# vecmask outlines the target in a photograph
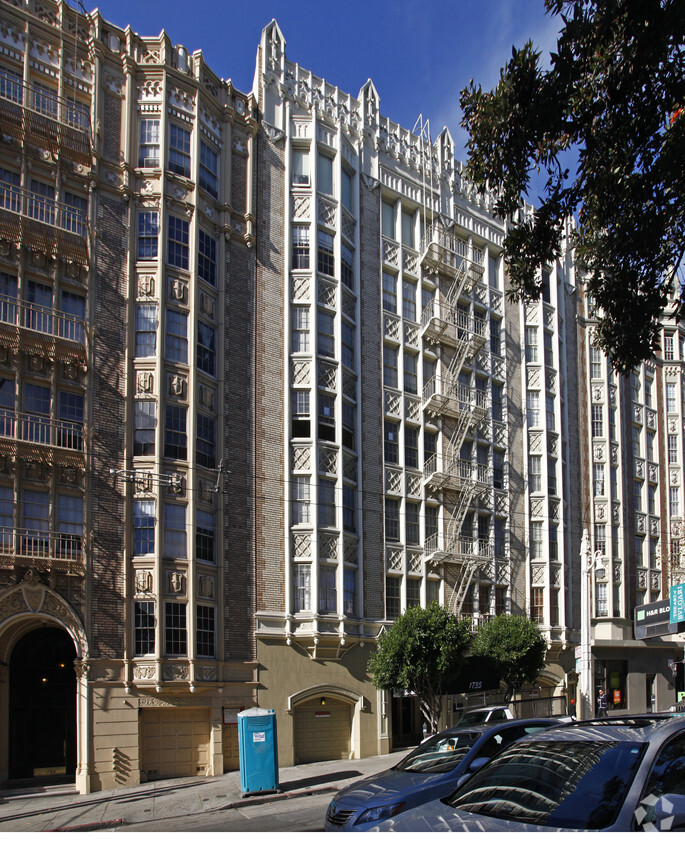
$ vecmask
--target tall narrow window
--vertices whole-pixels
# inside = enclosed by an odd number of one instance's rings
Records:
[[[668,435],[668,459],[669,463],[678,463],[678,435]]]
[[[383,345],[383,380],[384,386],[397,389],[398,385],[398,353],[397,349]]]
[[[555,413],[554,396],[547,393],[546,398],[546,423],[547,429],[552,431],[555,430]]]
[[[186,611],[186,604],[182,603],[173,603],[169,602],[165,604],[165,651],[167,656],[187,656],[187,634]]]
[[[343,524],[344,530],[352,533],[356,533],[356,489],[352,486],[348,484],[343,484]]]
[[[215,608],[212,606],[202,605],[198,604],[196,609],[197,629],[197,657],[211,658],[216,655],[215,614]]]
[[[347,567],[344,572],[344,584],[343,607],[343,611],[345,615],[354,617],[356,614],[356,571]]]
[[[382,204],[382,235],[395,240],[395,212],[394,205],[385,201]]]
[[[309,226],[292,226],[292,269],[308,269],[310,265],[310,251]]]
[[[197,417],[196,448],[196,460],[199,465],[211,469],[215,469],[217,464],[216,457],[216,424],[214,419],[198,412]]]
[[[214,513],[199,509],[196,512],[196,555],[198,559],[206,562],[215,563],[215,518]]]
[[[527,421],[529,427],[539,427],[540,423],[539,396],[539,392],[529,392],[527,395]]]
[[[293,525],[309,524],[311,522],[310,509],[310,489],[309,478],[305,476],[295,476],[292,481],[291,487],[292,501],[292,521]]]
[[[341,281],[349,290],[354,290],[354,253],[346,244],[342,243],[341,246]]]
[[[392,313],[397,313],[397,295],[396,291],[397,277],[387,272],[383,271],[382,275],[383,293],[383,309]]]
[[[306,307],[294,307],[292,310],[292,350],[294,353],[299,352],[309,352],[309,309]]]
[[[174,123],[169,123],[169,156],[168,165],[170,170],[175,173],[188,178],[190,177],[190,132]]]
[[[64,195],[63,223],[66,230],[74,233],[82,237],[86,237],[87,231],[88,209],[88,200],[84,197],[65,190]]]
[[[417,373],[418,367],[418,356],[405,351],[404,360],[404,390],[409,393],[416,394],[418,393],[418,377]]]
[[[386,463],[393,464],[399,464],[399,424],[386,420],[384,421],[384,459]]]
[[[56,527],[57,533],[56,553],[61,559],[74,560],[80,557],[82,550],[83,524],[83,500],[81,496],[58,494],[57,499]]]
[[[138,211],[138,251],[137,255],[138,259],[145,260],[156,258],[158,254],[158,239],[159,231],[157,211]]]
[[[133,503],[134,552],[135,556],[153,554],[155,549],[154,501],[150,500],[140,500],[136,499]]]
[[[419,503],[408,501],[405,504],[406,545],[419,545],[420,540],[419,523]]]
[[[386,576],[386,615],[388,619],[399,618],[401,610],[401,580],[397,577]]]
[[[133,452],[135,456],[153,456],[155,452],[156,406],[155,401],[137,400],[134,403],[134,448]]]
[[[188,317],[186,313],[181,312],[169,309],[166,314],[166,349],[165,353],[168,360],[184,364],[188,364],[188,342],[187,335],[188,331],[187,326]]]
[[[319,229],[318,236],[318,249],[317,266],[318,272],[332,276],[335,274],[334,247],[334,236],[326,232]]]
[[[4,486],[0,486],[0,549],[4,553],[11,553],[13,549],[14,525],[14,492],[12,487]]]
[[[198,319],[197,328],[197,335],[196,354],[197,368],[209,375],[215,376],[216,372],[215,329]]]
[[[676,401],[676,383],[666,383],[666,406],[667,412],[671,413],[675,413],[677,408]]]
[[[544,624],[544,589],[541,587],[533,587],[531,590],[531,618],[539,624]]]
[[[165,432],[164,455],[167,458],[183,460],[187,460],[187,434],[186,424],[187,408],[176,405],[167,405],[165,416]]]
[[[341,173],[341,200],[343,205],[348,211],[353,212],[354,210],[353,183],[354,175],[343,166]]]
[[[354,370],[355,366],[355,328],[344,319],[341,324],[342,326],[342,342],[341,347],[342,363],[350,369]]]
[[[169,264],[187,270],[189,266],[189,225],[188,221],[169,215],[168,220],[168,235],[167,239],[168,247],[168,253],[167,260]]]
[[[59,317],[59,336],[71,340],[78,342],[83,343],[85,339],[85,297],[67,290],[60,290],[60,307],[61,313]],[[0,308],[3,304],[0,300]]]
[[[321,566],[319,570],[319,613],[335,613],[337,610],[336,569],[331,566]]]
[[[418,468],[418,445],[419,429],[405,424],[405,466],[409,468]]]
[[[401,214],[402,244],[410,248],[414,248],[415,244],[414,223],[414,216],[412,213],[403,210]]]
[[[134,652],[136,656],[152,655],[155,651],[155,605],[153,601],[134,601]]]
[[[591,411],[592,417],[592,437],[604,437],[603,418],[603,406],[594,404]]]
[[[322,193],[329,195],[333,195],[333,159],[327,155],[319,153],[317,159],[317,190]]]
[[[407,280],[403,280],[402,286],[403,302],[403,317],[408,320],[415,321],[416,319],[416,284]]]
[[[605,496],[605,468],[603,464],[596,463],[593,466],[594,494],[598,496]]]
[[[309,611],[311,607],[310,601],[311,593],[311,568],[309,564],[298,564],[293,566],[293,590],[294,604],[293,608],[294,612],[298,612]]]
[[[84,395],[60,390],[58,394],[58,419],[56,427],[56,444],[62,447],[80,451],[83,445],[84,399]]]
[[[534,521],[531,525],[531,557],[534,559],[538,559],[542,558],[544,554],[542,532],[542,524]]]
[[[303,149],[293,148],[292,157],[292,183],[297,186],[304,187],[309,186],[310,182],[310,178],[309,149]]]
[[[320,527],[335,527],[337,522],[336,517],[335,494],[335,485],[334,481],[325,479],[319,479],[319,486],[318,521]]]
[[[198,277],[216,288],[217,276],[217,240],[200,229],[198,233],[198,264],[197,269]]]
[[[146,168],[156,168],[160,166],[160,119],[141,119],[139,125],[139,167]]]
[[[331,358],[335,357],[334,317],[334,316],[324,311],[318,311],[317,352],[320,356]]]
[[[310,395],[308,391],[304,390],[294,390],[292,394],[292,435],[294,438],[305,437],[309,437],[311,432],[310,425]]]
[[[529,465],[530,491],[534,493],[542,491],[542,478],[541,457],[534,455],[529,458]]]
[[[168,557],[179,558],[187,558],[186,513],[186,504],[181,504],[165,503],[165,510],[164,539],[164,555]]]
[[[525,358],[527,363],[538,363],[538,342],[537,327],[527,327],[525,330]]]
[[[200,156],[199,179],[200,187],[207,191],[213,198],[218,198],[218,155],[214,150],[202,141],[200,143]]]
[[[399,525],[399,500],[385,498],[385,537],[386,541],[399,541],[400,536]]]
[[[601,350],[593,346],[590,346],[590,375],[592,379],[598,379],[602,377],[602,354]]]
[[[421,581],[417,578],[408,578],[406,582],[406,599],[407,607],[414,606],[420,606],[420,591]]]

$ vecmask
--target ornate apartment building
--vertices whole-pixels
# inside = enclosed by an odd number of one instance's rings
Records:
[[[447,128],[434,141],[423,118],[411,131],[384,118],[371,80],[353,97],[287,59],[284,36],[274,20],[262,33],[252,93],[243,94],[169,37],[144,38],[53,0],[1,0],[0,25],[0,781],[67,776],[84,792],[171,776],[216,775],[238,767],[236,713],[255,704],[276,710],[281,764],[378,754],[415,738],[420,725],[411,698],[377,692],[365,666],[380,633],[409,606],[438,601],[476,624],[501,612],[532,614],[549,640],[548,664],[539,681],[549,693],[574,695],[579,620],[581,530],[591,525],[594,547],[607,557],[605,576],[594,583],[595,676],[623,691],[616,708],[643,711],[652,689],[661,709],[673,700],[666,660],[679,649],[632,640],[632,608],[660,597],[682,576],[680,518],[683,455],[679,325],[665,328],[664,359],[646,364],[630,385],[616,378],[592,346],[592,315],[570,253],[541,271],[545,293],[538,304],[509,303],[501,251],[506,225],[465,180]]]

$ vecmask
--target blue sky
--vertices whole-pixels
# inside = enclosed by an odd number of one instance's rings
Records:
[[[488,90],[497,83],[500,68],[510,58],[512,45],[521,46],[530,38],[545,56],[555,47],[560,20],[545,14],[543,0],[346,0],[250,0],[246,2],[201,0],[104,0],[97,6],[104,18],[121,27],[128,25],[142,36],[156,36],[164,28],[174,44],[182,44],[191,52],[201,48],[211,69],[243,91],[251,90],[257,48],[263,28],[275,17],[285,37],[287,57],[355,97],[368,78],[373,79],[381,100],[381,113],[411,130],[420,114],[429,120],[433,139],[446,124],[455,140],[457,158],[464,160],[465,135],[460,126],[459,92],[472,78]],[[86,10],[96,8],[84,0]]]

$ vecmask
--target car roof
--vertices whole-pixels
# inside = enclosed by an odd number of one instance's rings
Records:
[[[550,726],[559,724],[558,718],[554,716],[540,716],[531,718],[509,720],[464,726],[455,726],[439,733],[434,737],[447,737],[455,735],[466,734],[483,733],[505,728],[509,729],[518,726],[523,726],[536,725],[542,723],[548,723]]]
[[[685,728],[685,718],[670,714],[645,714],[630,716],[611,716],[604,718],[563,723],[545,730],[543,734],[537,734],[521,740],[562,741],[580,740],[585,741],[648,741],[655,735],[669,734]]]

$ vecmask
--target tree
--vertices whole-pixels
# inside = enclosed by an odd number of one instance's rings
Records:
[[[472,646],[472,654],[490,658],[495,664],[495,669],[507,686],[506,698],[507,702],[526,683],[533,683],[544,666],[547,644],[536,623],[527,616],[517,615],[498,615],[479,627]]]
[[[539,266],[559,257],[565,225],[574,214],[577,221],[571,240],[578,263],[588,272],[588,291],[596,301],[598,322],[596,344],[610,356],[616,370],[625,373],[659,349],[659,321],[672,289],[675,293],[677,319],[685,315],[685,296],[677,285],[677,273],[685,248],[685,17],[682,0],[545,0],[547,13],[560,15],[563,25],[548,71],[539,67],[540,54],[529,41],[521,50],[515,48],[495,90],[487,94],[472,83],[461,92],[462,124],[469,133],[467,174],[481,191],[488,186],[495,192],[497,215],[513,217],[503,246],[509,266],[511,300],[540,298]],[[534,170],[547,175],[544,193],[531,217],[518,213]],[[564,162],[576,155],[577,172],[572,178]]]
[[[470,623],[465,620],[460,621],[446,609],[436,603],[431,603],[427,608],[409,607],[380,638],[377,648],[368,661],[368,668],[376,688],[387,690],[402,690],[415,693],[418,698],[421,712],[432,733],[437,732],[439,720],[442,713],[442,695],[447,679],[457,671],[471,641]]]

